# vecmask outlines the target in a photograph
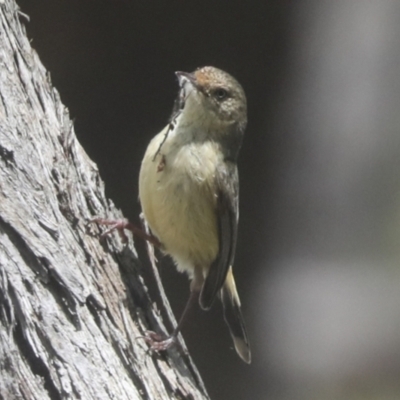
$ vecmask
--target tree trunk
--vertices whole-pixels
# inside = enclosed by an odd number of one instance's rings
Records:
[[[0,0],[0,367],[1,371],[0,398],[13,399],[208,399],[205,388],[183,344],[161,354],[150,352],[142,337],[148,329],[165,332],[157,310],[149,296],[141,275],[141,269],[131,238],[126,246],[115,234],[100,242],[98,227],[86,225],[93,216],[123,217],[106,199],[97,168],[89,159],[77,141],[69,116],[37,55],[31,48],[19,19],[18,6],[11,0]]]

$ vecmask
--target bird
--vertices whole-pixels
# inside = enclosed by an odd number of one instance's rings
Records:
[[[204,66],[190,73],[180,71],[176,72],[179,88],[172,115],[167,125],[150,141],[141,164],[139,176],[139,198],[143,213],[152,235],[162,251],[172,258],[178,271],[186,273],[190,280],[190,296],[177,326],[169,338],[161,339],[155,335],[148,339],[155,350],[166,350],[175,340],[189,311],[197,301],[203,310],[209,310],[217,297],[222,301],[224,316],[237,353],[245,363],[251,363],[251,352],[238,294],[232,269],[236,248],[239,212],[239,183],[237,161],[247,123],[247,102],[245,93],[239,82],[225,71],[211,66]]]

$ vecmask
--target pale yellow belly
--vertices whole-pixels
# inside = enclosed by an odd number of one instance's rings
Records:
[[[154,156],[159,146],[159,140],[157,136],[149,146],[142,164],[139,182],[139,192],[142,208],[146,219],[152,231],[159,239],[165,247],[165,251],[173,257],[179,270],[186,271],[191,275],[195,267],[200,267],[205,273],[216,256],[218,251],[218,242],[216,208],[216,198],[214,192],[214,176],[216,161],[213,157],[212,144],[183,148],[176,151],[172,151],[165,156],[160,155],[153,161]],[[165,146],[164,150],[169,148]]]

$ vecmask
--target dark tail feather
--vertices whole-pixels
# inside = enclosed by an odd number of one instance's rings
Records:
[[[236,351],[245,363],[251,363],[251,353],[244,321],[241,311],[241,306],[234,279],[231,267],[228,272],[226,280],[222,289],[221,290],[221,299],[223,304],[224,318],[229,328],[230,333],[233,340]]]

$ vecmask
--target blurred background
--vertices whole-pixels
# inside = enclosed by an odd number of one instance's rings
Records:
[[[396,0],[313,0],[244,2],[239,0],[222,1],[44,0],[16,0],[31,21],[26,23],[28,35],[75,121],[76,135],[92,159],[98,164],[108,195],[131,221],[138,221],[137,180],[141,158],[151,137],[167,123],[178,87],[174,70],[191,71],[200,66],[213,65],[228,71],[241,82],[248,96],[249,123],[239,162],[241,184],[240,225],[235,271],[253,350],[253,363],[248,367],[236,356],[218,305],[208,313],[197,311],[182,333],[213,400],[400,399],[400,54],[400,2]],[[188,295],[187,277],[178,274],[165,257],[160,268],[176,316],[181,312]]]

